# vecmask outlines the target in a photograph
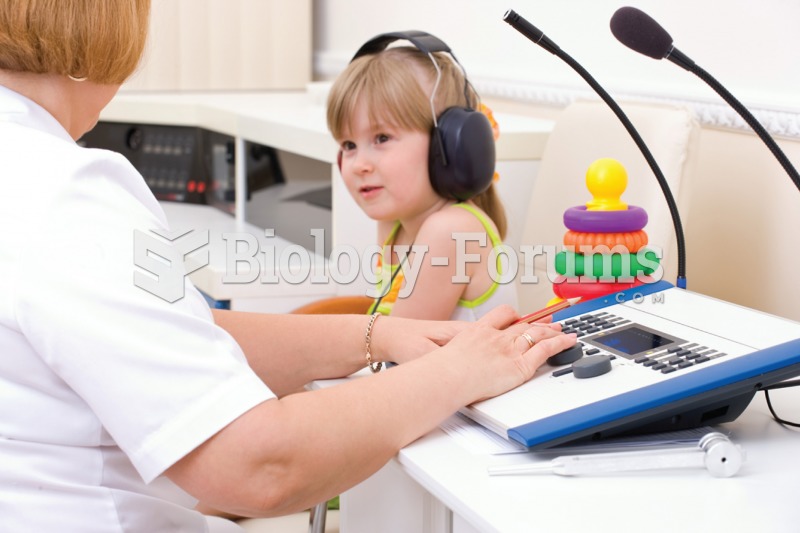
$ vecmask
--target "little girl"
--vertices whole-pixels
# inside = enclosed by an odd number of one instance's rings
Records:
[[[502,266],[491,250],[501,244],[506,232],[505,213],[493,186],[464,201],[442,196],[435,191],[429,176],[429,151],[434,123],[433,108],[438,116],[449,107],[476,108],[478,97],[452,56],[442,52],[426,53],[415,47],[392,47],[356,57],[334,83],[328,98],[328,126],[340,147],[340,170],[348,191],[368,216],[378,222],[378,240],[384,247],[379,295],[369,311],[411,318],[476,320],[490,309],[504,303],[517,307],[514,285],[497,283]]]

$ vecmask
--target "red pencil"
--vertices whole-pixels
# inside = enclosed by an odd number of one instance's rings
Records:
[[[535,322],[551,315],[559,311],[569,307],[581,300],[580,296],[575,298],[567,299],[532,313],[526,315],[517,320],[514,324]]]

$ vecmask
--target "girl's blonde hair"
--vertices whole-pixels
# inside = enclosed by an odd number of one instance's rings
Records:
[[[327,101],[327,124],[334,138],[344,140],[348,135],[356,106],[363,101],[367,108],[370,122],[376,123],[382,122],[397,128],[430,133],[433,129],[434,122],[429,98],[437,76],[436,68],[428,55],[413,47],[393,47],[374,54],[359,57],[352,61],[333,84]],[[441,79],[436,90],[434,105],[437,116],[450,107],[466,107],[477,108],[480,99],[470,84],[465,84],[463,72],[448,54],[438,52],[433,54],[441,72]],[[493,220],[501,237],[505,237],[507,226],[505,212],[493,184],[486,191],[470,199]],[[420,84],[420,80],[428,80],[427,88]]]
[[[135,71],[144,49],[149,22],[150,0],[3,0],[0,4],[0,69],[11,71],[65,75],[81,78],[104,84],[121,84]]]

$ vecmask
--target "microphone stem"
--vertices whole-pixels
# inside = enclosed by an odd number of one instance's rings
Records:
[[[667,181],[649,149],[627,116],[620,107],[594,78],[576,61],[564,51],[559,48],[552,52],[567,63],[581,76],[613,111],[630,135],[641,152],[655,176],[661,188],[669,209],[673,223],[676,236],[677,252],[677,276],[676,285],[680,288],[686,288],[686,256],[684,232],[676,202]]]
[[[794,183],[796,187],[800,190],[800,175],[788,158],[758,120],[754,117],[750,111],[710,74],[693,62],[688,70],[692,72],[704,81],[728,103],[746,122],[770,150]],[[670,55],[667,59],[671,59]]]

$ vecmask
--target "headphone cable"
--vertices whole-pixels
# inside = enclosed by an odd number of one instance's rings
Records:
[[[765,399],[769,410],[775,420],[782,425],[793,427],[800,427],[800,423],[792,422],[785,420],[778,416],[772,405],[769,393],[770,390],[800,386],[800,379],[796,379],[765,387],[762,389],[765,395]]]
[[[381,291],[382,293],[375,301],[368,311],[368,314],[372,314],[376,312],[383,299],[391,290],[391,288],[396,277],[401,271],[408,257],[408,252],[403,256],[395,271],[391,275],[385,290]],[[409,253],[410,253],[414,245],[413,240],[409,248]],[[395,247],[393,243],[390,247],[391,248]]]

